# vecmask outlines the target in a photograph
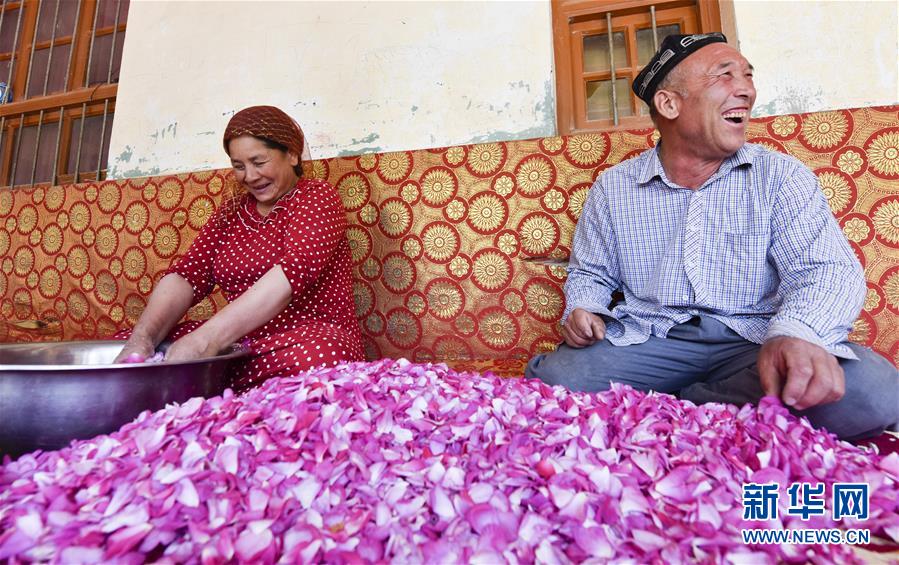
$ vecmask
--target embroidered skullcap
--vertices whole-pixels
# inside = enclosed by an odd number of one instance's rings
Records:
[[[299,157],[308,159],[308,152],[304,156],[305,142],[303,132],[299,125],[283,111],[273,106],[252,106],[239,111],[230,120],[225,130],[222,143],[227,154],[228,150],[228,144],[230,140],[243,135],[248,135],[273,141],[285,146]]]
[[[704,34],[681,35],[677,34],[665,37],[659,49],[648,63],[637,76],[632,85],[633,92],[652,108],[652,99],[660,83],[678,64],[694,52],[707,45],[719,42],[727,42],[727,38],[719,32]]]

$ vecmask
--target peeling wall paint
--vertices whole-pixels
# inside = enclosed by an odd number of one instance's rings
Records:
[[[269,103],[283,108],[303,125],[314,158],[541,137],[556,134],[556,107],[550,6],[548,1],[322,2],[134,2],[130,8],[108,167],[112,178],[201,170],[229,166],[219,140],[228,118],[244,106]],[[899,2],[867,1],[734,0],[735,19],[741,49],[755,66],[758,95],[755,116],[899,103]]]
[[[758,94],[753,116],[763,116],[891,104],[899,102],[899,3],[892,1],[778,1],[736,0],[734,6],[737,31],[741,51],[755,67],[755,81]]]
[[[218,139],[231,114],[254,103],[280,106],[303,126],[313,158],[458,145],[477,141],[522,139],[555,134],[555,104],[550,4],[546,1],[480,2],[134,2],[130,10],[110,149],[109,174],[114,178],[225,167],[229,164]]]

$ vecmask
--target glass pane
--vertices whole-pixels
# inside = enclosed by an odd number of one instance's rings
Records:
[[[118,83],[119,79],[122,56],[124,48],[125,36],[125,32],[119,32],[116,37],[116,42],[114,56],[112,62],[112,71],[110,75],[109,83]]]
[[[41,133],[35,179],[35,183],[51,182],[53,170],[53,161],[56,154],[56,147],[59,124],[57,119],[53,121],[44,124],[41,129]]]
[[[2,26],[0,29],[0,53],[7,53],[13,50],[13,44],[15,37],[17,25],[17,21],[20,12],[18,8],[4,11]],[[19,34],[20,41],[22,33],[20,29]]]
[[[63,92],[67,90],[67,78],[69,62],[69,52],[71,48],[71,44],[65,44],[63,45],[58,45],[53,48],[53,53],[47,91],[49,93]]]
[[[30,181],[31,167],[36,139],[36,126],[28,126],[17,129],[17,138],[18,147],[13,146],[13,151],[15,155],[15,185],[27,185]]]
[[[595,35],[585,36],[583,40],[583,44],[584,72],[597,72],[610,71],[609,50],[608,34]],[[623,32],[613,32],[614,56],[614,63],[617,68],[628,66],[627,56],[625,44],[625,36]]]
[[[0,155],[4,155],[5,148],[9,138],[14,135],[8,127],[8,120],[0,119],[0,124],[2,124],[2,128],[0,128]],[[8,184],[0,183],[0,186],[8,186]]]
[[[53,24],[54,14],[56,14],[55,39],[72,36],[75,26],[75,17],[78,5],[78,2],[70,0],[43,0],[40,5],[40,19],[37,34],[37,42],[47,41],[53,38]]]
[[[15,185],[29,185],[32,181],[32,168],[34,172],[34,183],[48,182],[52,176],[53,162],[57,137],[58,121],[42,124],[40,131],[40,142],[35,166],[35,155],[34,151],[38,134],[38,126],[26,126],[23,131],[16,161]]]
[[[653,45],[653,31],[651,27],[638,30],[636,34],[637,39],[638,65],[641,67],[647,64],[657,49]],[[662,41],[669,35],[681,33],[679,24],[670,24],[656,27],[657,33],[658,45],[661,45]]]
[[[99,84],[103,84],[108,82],[117,83],[118,79],[125,34],[122,32],[116,34],[116,43],[111,76],[109,71],[110,59],[110,47],[112,43],[113,34],[109,34],[96,37],[94,43],[93,53],[91,57],[91,66],[89,78],[89,85]]]
[[[31,65],[30,70],[26,76],[27,80],[26,98],[31,98],[42,95],[42,91],[44,78],[47,68],[49,49],[36,49],[31,60]]]
[[[129,0],[100,0],[97,18],[97,27],[102,28],[114,25],[116,18],[116,12],[118,9],[118,23],[122,24],[126,22],[129,4]]]
[[[586,96],[587,120],[604,120],[613,118],[612,109],[611,80],[602,81],[587,81],[586,86]],[[629,116],[633,114],[631,109],[629,81],[624,78],[615,81],[618,112],[619,117]]]
[[[47,65],[50,49],[39,49],[35,50],[33,59],[30,79],[27,92],[27,97],[41,96],[47,93],[65,91],[65,77],[70,44],[54,46],[50,72],[47,76]],[[45,80],[47,82],[46,93],[44,89]]]
[[[103,126],[103,113],[93,116],[88,116],[84,121],[84,131],[81,146],[80,160],[78,168],[80,172],[96,172],[101,149],[99,140],[101,130]],[[81,116],[73,119],[66,171],[69,175],[74,173],[79,142],[79,136],[81,128]],[[102,150],[103,154],[100,164],[101,169],[107,168],[106,157],[112,126],[113,113],[111,110],[106,117],[106,124]]]
[[[638,100],[637,104],[638,108],[638,112],[640,116],[648,116],[649,114],[649,108],[647,104],[641,100]]]
[[[9,72],[10,67],[10,63],[9,59],[4,61],[0,61],[0,82],[7,82],[11,76]],[[4,103],[6,101],[11,101],[12,98],[5,100],[0,96],[0,103]],[[11,97],[11,94],[8,95]]]

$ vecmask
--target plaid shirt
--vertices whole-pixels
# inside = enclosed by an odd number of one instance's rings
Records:
[[[731,157],[697,191],[686,189],[668,181],[655,148],[606,171],[592,186],[576,228],[565,290],[566,303],[563,322],[575,307],[605,316],[608,340],[615,345],[641,344],[651,335],[665,337],[671,328],[699,314],[712,316],[749,341],[761,343],[776,336],[792,336],[817,344],[839,357],[856,358],[844,342],[863,304],[866,288],[862,267],[836,222],[812,172],[794,158],[747,143]],[[609,309],[614,290],[623,291],[624,301]]]

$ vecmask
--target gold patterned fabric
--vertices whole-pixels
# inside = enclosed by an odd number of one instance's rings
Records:
[[[657,132],[646,129],[319,160],[303,163],[308,175],[327,180],[336,187],[351,225],[348,234],[354,267],[354,297],[368,357],[405,357],[417,361],[445,361],[458,368],[520,374],[528,357],[553,348],[559,340],[556,324],[563,310],[564,269],[522,260],[533,255],[567,256],[576,222],[592,182],[605,169],[644,150],[657,142]],[[0,341],[97,339],[135,323],[155,282],[174,258],[183,253],[218,204],[239,190],[229,169],[191,174],[0,192]],[[748,140],[797,157],[815,172],[836,218],[865,268],[869,293],[850,339],[872,347],[899,365],[899,105],[753,119]],[[190,310],[190,319],[208,319],[224,302],[217,294]]]

